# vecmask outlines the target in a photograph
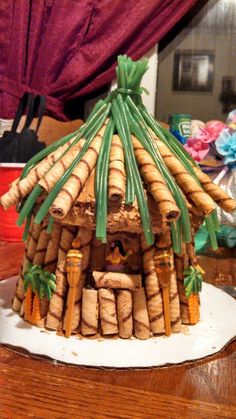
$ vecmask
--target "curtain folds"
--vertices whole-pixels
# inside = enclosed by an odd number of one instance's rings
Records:
[[[197,1],[195,0],[67,0],[4,0],[0,5],[0,118],[13,118],[19,99],[25,91],[42,94],[47,97],[47,113],[56,118],[65,120],[64,105],[69,101],[86,95],[100,88],[110,82],[115,76],[115,68],[117,55],[122,54],[130,55],[133,59],[138,59],[160,40],[190,9]]]

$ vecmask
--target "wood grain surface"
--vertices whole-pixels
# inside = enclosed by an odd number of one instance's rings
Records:
[[[86,368],[61,365],[46,360],[36,359],[17,353],[11,349],[0,346],[0,419],[37,418],[142,418],[200,418],[236,418],[236,342],[232,342],[220,353],[206,359],[171,367],[144,369],[126,369],[122,370]],[[0,243],[0,278],[5,278],[17,273],[23,249],[22,244],[10,243]]]

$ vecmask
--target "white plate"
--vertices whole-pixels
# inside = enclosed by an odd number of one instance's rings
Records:
[[[172,334],[169,338],[164,336],[156,337],[143,341],[134,338],[129,340],[115,339],[103,339],[99,340],[80,338],[73,336],[69,339],[59,336],[54,332],[46,331],[30,325],[22,320],[19,316],[11,310],[11,300],[15,288],[16,278],[10,278],[0,282],[0,343],[17,347],[23,348],[32,354],[44,356],[66,363],[88,366],[101,366],[121,368],[126,367],[140,367],[163,366],[167,364],[177,364],[187,361],[196,360],[213,354],[219,351],[236,336],[236,304],[235,300],[222,291],[209,284],[204,283],[201,298],[201,314],[202,320],[195,326],[183,327],[183,333]]]

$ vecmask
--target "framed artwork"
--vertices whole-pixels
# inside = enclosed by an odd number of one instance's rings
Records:
[[[188,51],[182,51],[180,50],[175,52],[174,58],[173,79],[173,90],[176,91],[203,92],[211,92],[213,89],[214,65],[214,53],[209,51],[196,51],[192,52]]]

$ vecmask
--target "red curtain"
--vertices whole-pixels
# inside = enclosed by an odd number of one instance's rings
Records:
[[[64,104],[69,101],[90,93],[110,82],[115,76],[116,57],[120,54],[126,54],[135,59],[140,58],[168,32],[196,2],[196,0],[5,0],[0,2],[0,118],[10,118],[14,115],[18,102],[24,91],[43,94],[47,96],[47,109],[49,114],[59,119],[65,119]]]

